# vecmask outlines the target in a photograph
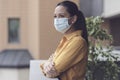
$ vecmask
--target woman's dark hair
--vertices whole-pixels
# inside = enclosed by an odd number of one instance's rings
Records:
[[[82,36],[87,42],[88,44],[88,36],[86,27],[86,23],[85,18],[82,12],[80,11],[75,3],[70,1],[64,1],[59,3],[58,2],[57,6],[61,6],[59,5],[66,7],[67,10],[71,17],[72,16],[76,15],[77,16],[77,20],[74,24],[75,28],[74,26],[75,30],[82,30],[83,32]]]

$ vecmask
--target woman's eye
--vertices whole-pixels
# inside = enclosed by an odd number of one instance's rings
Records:
[[[61,19],[62,18],[66,17],[64,15],[60,15]]]
[[[56,16],[53,17],[56,18]]]
[[[64,18],[65,16],[64,15],[60,15],[56,16],[55,14],[54,18]]]

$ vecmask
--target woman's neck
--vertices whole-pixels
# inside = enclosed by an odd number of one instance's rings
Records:
[[[71,26],[69,30],[68,30],[63,34],[69,34],[77,30],[74,29],[74,26]]]

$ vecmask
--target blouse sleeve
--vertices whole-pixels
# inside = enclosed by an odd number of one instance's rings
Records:
[[[76,37],[72,39],[64,49],[60,54],[59,52],[60,55],[53,61],[55,64],[55,66],[54,66],[56,70],[60,73],[63,72],[72,66],[80,61],[84,58],[85,55],[86,57],[87,49],[87,45],[85,41],[85,40],[78,38],[80,37]]]

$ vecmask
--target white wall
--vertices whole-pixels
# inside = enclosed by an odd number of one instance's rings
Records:
[[[104,2],[104,9],[103,16],[106,17],[110,17],[115,16],[120,14],[120,0],[103,0]]]
[[[29,69],[11,69],[7,68],[9,69],[4,68],[0,68],[0,80],[29,80]]]

